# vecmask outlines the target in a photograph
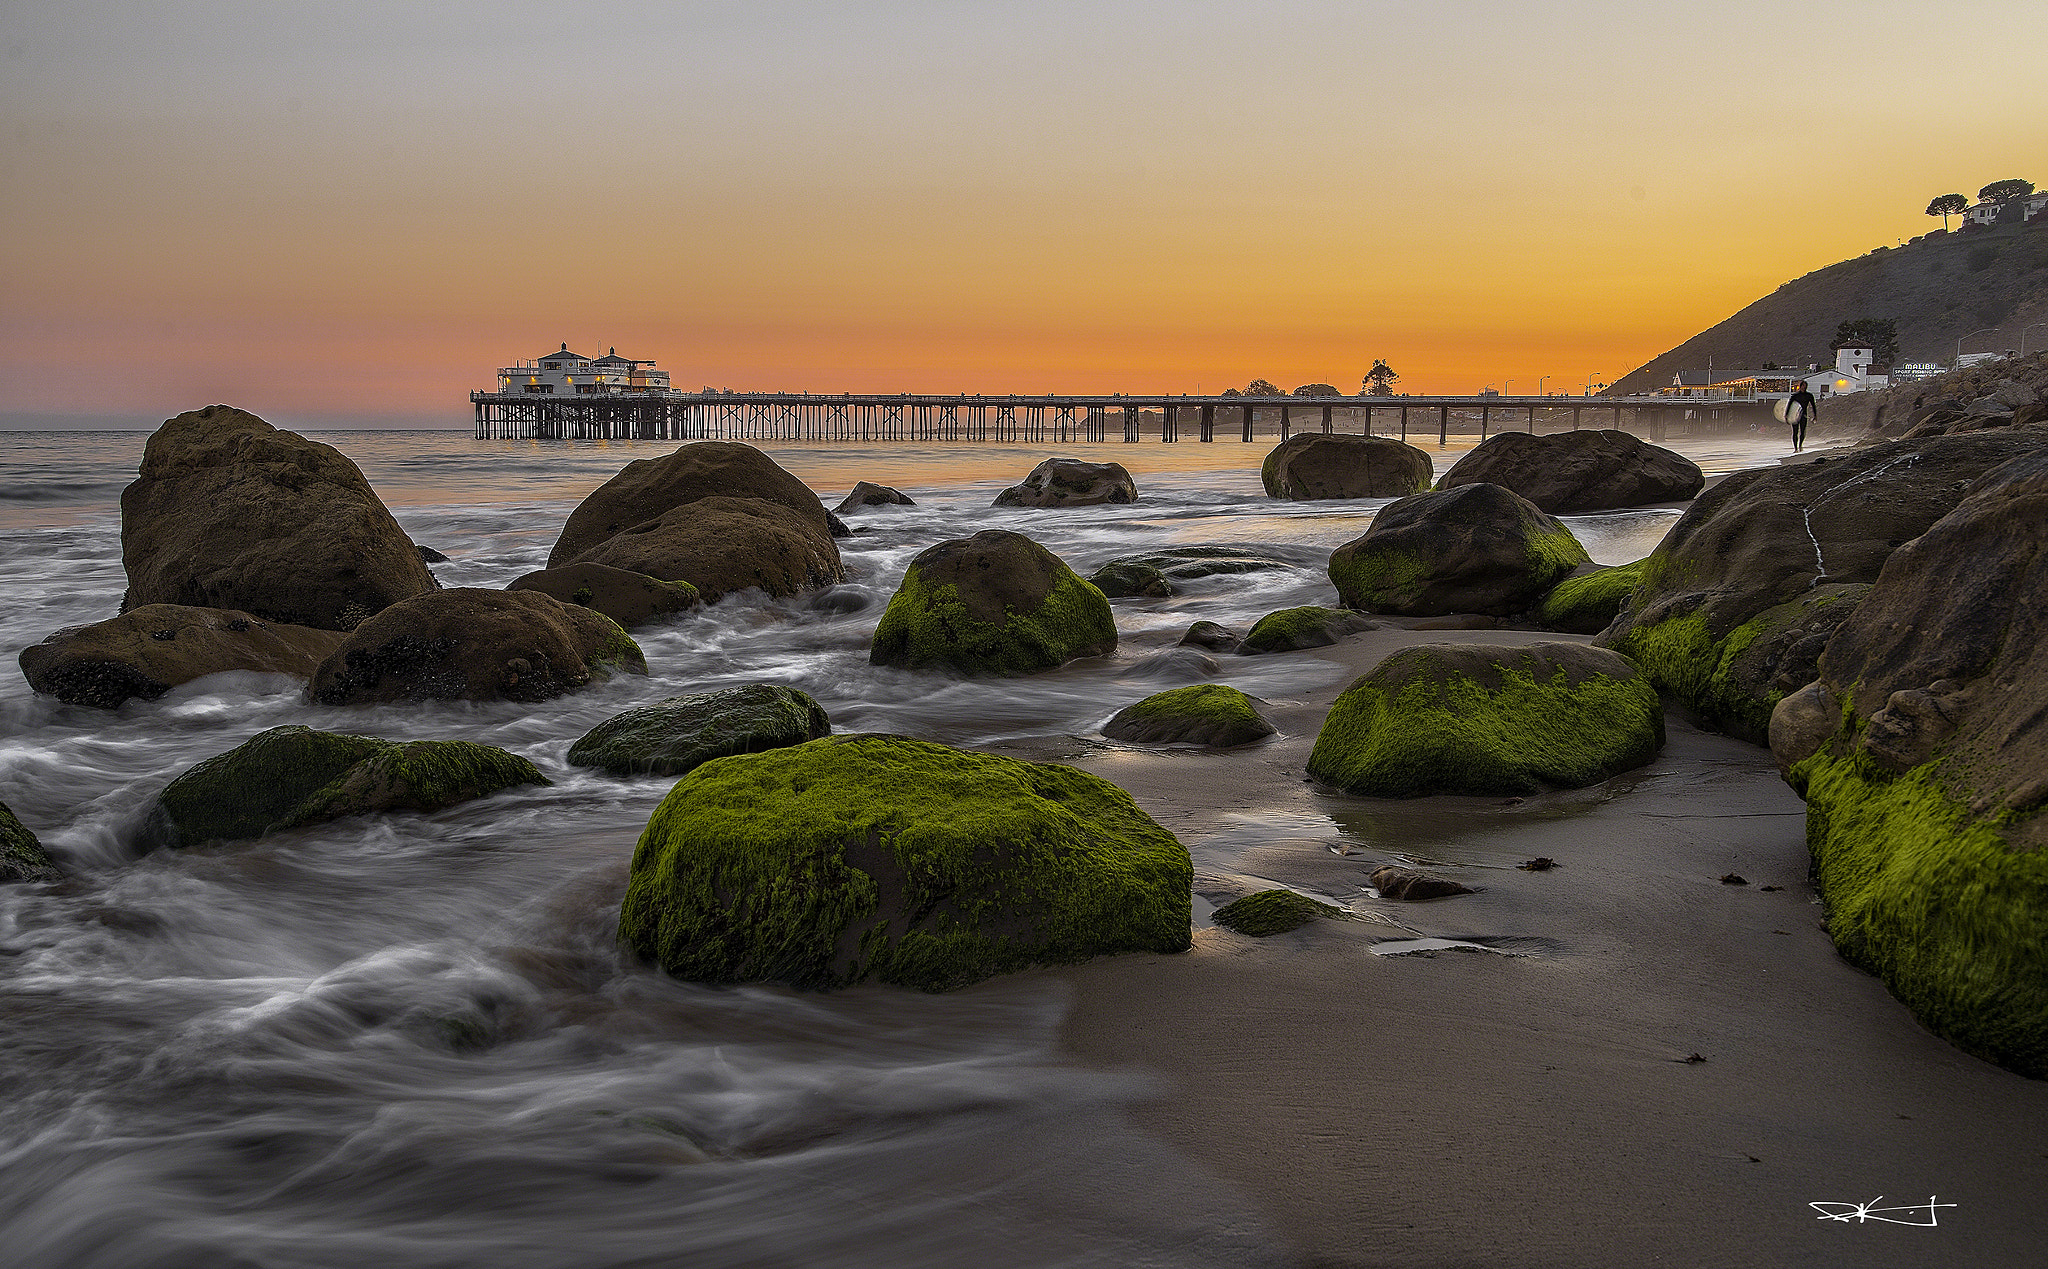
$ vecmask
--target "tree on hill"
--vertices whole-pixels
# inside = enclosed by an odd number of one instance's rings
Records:
[[[1391,385],[1401,377],[1384,359],[1376,359],[1371,369],[1363,378],[1360,395],[1383,396],[1391,395]]]
[[[1979,201],[2003,204],[2017,198],[2022,198],[2034,192],[2035,187],[2031,181],[2019,179],[2008,179],[1991,183],[1979,190]]]
[[[1220,395],[1224,398],[1237,398],[1245,395],[1235,388],[1226,388]]]
[[[1889,365],[1895,360],[1898,350],[1896,319],[1865,318],[1840,323],[1830,349],[1835,350],[1845,347],[1869,347],[1872,351],[1874,365]]]
[[[1959,193],[1947,193],[1939,196],[1932,200],[1924,213],[1931,216],[1940,215],[1943,219],[1945,232],[1949,227],[1949,217],[1966,212],[1970,204],[1966,196]]]
[[[1286,395],[1283,391],[1270,382],[1263,379],[1256,379],[1250,382],[1243,391],[1243,395],[1249,397],[1278,397]]]
[[[1299,397],[1331,397],[1344,395],[1334,385],[1321,383],[1302,384],[1294,390],[1292,395]]]

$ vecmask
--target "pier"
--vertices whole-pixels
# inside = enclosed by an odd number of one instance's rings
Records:
[[[476,439],[549,439],[728,440],[836,443],[882,442],[1043,444],[1160,442],[1279,439],[1304,430],[1427,439],[1447,444],[1453,435],[1485,437],[1499,430],[1556,431],[1591,427],[1620,429],[1657,441],[1669,435],[1726,431],[1749,425],[1769,404],[1737,397],[1394,396],[1382,397],[1269,397],[1162,395],[890,395],[671,391],[567,396],[505,392],[472,392]]]

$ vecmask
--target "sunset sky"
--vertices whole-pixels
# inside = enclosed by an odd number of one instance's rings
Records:
[[[1217,391],[1255,378],[1356,388],[1375,357],[1387,357],[1410,392],[1551,391],[1615,378],[1794,277],[1939,225],[1921,213],[1932,196],[2018,176],[2048,185],[2048,8],[2039,0],[1725,2],[1690,10],[1626,3],[1314,2],[739,3],[64,3],[0,7],[0,81],[7,177],[0,189],[0,426],[145,425],[220,400],[289,426],[469,426],[468,394],[502,365],[558,346],[656,359],[679,386],[830,391]]]

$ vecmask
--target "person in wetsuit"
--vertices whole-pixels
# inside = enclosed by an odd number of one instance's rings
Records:
[[[1817,399],[1803,382],[1788,400],[1787,419],[1791,427],[1795,452],[1802,452],[1808,424],[1817,410]]]

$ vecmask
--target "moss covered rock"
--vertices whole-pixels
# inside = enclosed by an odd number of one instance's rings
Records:
[[[0,884],[51,882],[59,880],[60,875],[37,836],[21,822],[4,802],[0,802]]]
[[[452,589],[395,604],[355,629],[316,669],[308,689],[312,698],[324,704],[375,703],[411,700],[545,700],[573,691],[613,672],[646,673],[642,651],[617,623],[592,609],[561,602],[537,590]]]
[[[1216,924],[1251,937],[1266,937],[1291,931],[1320,918],[1343,916],[1340,909],[1317,902],[1295,892],[1283,889],[1272,889],[1245,896],[1216,910],[1212,917]]]
[[[1556,584],[1538,603],[1532,612],[1535,621],[1546,629],[1571,633],[1596,634],[1606,629],[1625,605],[1641,578],[1644,560],[1625,565],[1605,568],[1586,567]]]
[[[1617,429],[1587,429],[1541,435],[1511,431],[1497,433],[1463,456],[1438,483],[1439,490],[1481,482],[1504,486],[1553,516],[1692,499],[1702,490],[1705,478],[1701,468],[1683,456]]]
[[[871,663],[911,669],[945,669],[970,674],[1019,675],[1049,670],[1077,657],[1105,655],[1116,650],[1115,622],[1106,598],[1049,551],[1022,534],[987,529],[969,538],[944,542],[921,553],[911,562],[872,639]]]
[[[2048,716],[2048,445],[1981,478],[1955,510],[1890,556],[1869,593],[1829,639],[1816,683],[1783,701],[1772,726],[1773,750],[1808,803],[1807,838],[1830,932],[1844,957],[1872,972],[1932,1030],[1966,1050],[2036,1078],[2048,1078]]]
[[[1483,482],[1401,499],[1381,510],[1365,535],[1339,547],[1330,558],[1328,572],[1345,606],[1372,612],[1424,617],[1466,612],[1500,617],[1523,611],[1590,558],[1563,524],[1507,489]]]
[[[1419,646],[1396,652],[1350,685],[1332,706],[1311,754],[1307,770],[1313,777],[1353,793],[1381,797],[1409,797],[1433,794],[1517,795],[1590,785],[1652,761],[1664,741],[1663,711],[1655,692],[1625,657],[1572,643],[1538,643],[1519,647],[1484,644]]]
[[[1070,962],[1125,951],[1176,952],[1190,946],[1192,868],[1185,849],[1116,786],[1066,766],[1030,763],[891,736],[858,735],[714,760],[683,776],[651,818],[635,854],[620,921],[621,942],[683,979],[712,982],[780,982],[807,988],[838,987],[868,978],[936,992],[1035,964]]]
[[[529,573],[508,584],[506,590],[536,590],[559,601],[591,609],[629,630],[668,618],[698,606],[702,600],[696,587],[687,581],[665,581],[646,574],[593,563],[576,563]]]
[[[1255,701],[1240,690],[1221,684],[1200,684],[1156,693],[1117,712],[1103,727],[1104,736],[1114,740],[1150,744],[1188,743],[1222,747],[1241,745],[1274,734],[1276,729],[1258,712]]]
[[[1356,612],[1310,605],[1281,610],[1268,614],[1255,623],[1237,648],[1239,654],[1248,655],[1299,650],[1333,645],[1347,635],[1378,628],[1378,624]]]
[[[572,746],[566,759],[573,765],[596,767],[617,775],[681,775],[714,758],[793,745],[829,734],[831,725],[824,709],[807,693],[781,685],[754,684],[708,693],[680,696],[626,711],[598,725]]]
[[[149,809],[138,844],[145,850],[196,845],[209,841],[242,839],[349,816],[401,810],[431,811],[516,785],[548,783],[530,762],[495,747],[460,741],[422,741],[403,744],[375,738],[319,731],[300,726],[283,726],[260,733],[237,748],[203,761],[170,782]]]
[[[1293,436],[1270,451],[1262,465],[1261,480],[1269,497],[1296,500],[1403,497],[1428,489],[1434,476],[1433,461],[1424,450],[1390,438],[1307,432]]]
[[[147,604],[104,621],[62,630],[23,650],[18,661],[31,688],[69,703],[113,710],[128,699],[155,700],[176,686],[209,674],[232,671],[285,674],[304,680],[346,638],[342,632],[264,621],[248,613],[227,609],[168,604]]]

